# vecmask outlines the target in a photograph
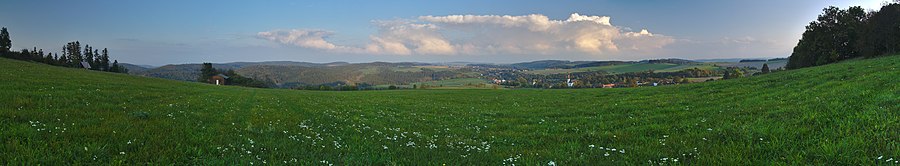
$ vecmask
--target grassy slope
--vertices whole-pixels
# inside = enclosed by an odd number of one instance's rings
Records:
[[[226,87],[64,68],[0,59],[0,163],[38,164],[79,163],[122,163],[241,164],[280,163],[323,164],[446,164],[450,165],[545,164],[551,161],[562,165],[644,163],[675,162],[681,164],[720,165],[788,163],[851,164],[884,164],[887,158],[900,159],[900,69],[900,55],[802,69],[747,78],[686,85],[623,89],[540,90],[448,90],[325,92]]]

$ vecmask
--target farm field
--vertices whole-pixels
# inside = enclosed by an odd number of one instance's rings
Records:
[[[274,164],[315,165],[610,165],[879,165],[897,164],[900,157],[900,55],[856,60],[744,78],[673,86],[607,89],[521,90],[409,90],[341,92],[262,89],[212,85],[49,66],[0,58],[0,163],[15,165],[88,165],[100,164],[121,165],[243,165]]]

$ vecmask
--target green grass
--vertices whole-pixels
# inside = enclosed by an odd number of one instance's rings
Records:
[[[419,90],[332,92],[228,87],[54,67],[39,64],[0,59],[0,158],[0,164],[29,165],[66,165],[123,164],[235,165],[266,164],[321,165],[326,164],[349,165],[545,165],[551,161],[560,165],[639,165],[660,163],[678,165],[859,165],[891,164],[900,158],[900,55],[774,73],[748,78],[672,86],[614,89],[540,90]]]

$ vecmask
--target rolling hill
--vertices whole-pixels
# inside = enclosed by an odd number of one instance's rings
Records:
[[[213,64],[215,68],[226,70],[234,70],[238,74],[259,80],[270,82],[278,88],[294,88],[302,86],[367,84],[372,85],[411,85],[419,82],[438,81],[449,79],[493,79],[484,76],[501,76],[505,74],[516,73],[540,75],[547,75],[588,72],[598,72],[611,75],[627,73],[642,72],[650,70],[657,72],[676,72],[688,69],[696,68],[708,70],[719,70],[725,67],[754,67],[759,68],[766,63],[773,69],[782,67],[786,64],[785,60],[766,62],[700,62],[681,59],[656,59],[639,61],[575,61],[549,60],[507,64],[474,64],[462,62],[458,63],[436,64],[408,62],[391,63],[387,62],[359,63],[334,62],[330,63],[316,63],[283,61],[261,62],[241,62]],[[199,74],[200,64],[179,64],[177,65],[167,65],[155,68],[146,68],[134,65],[125,65],[132,70],[128,73],[136,75],[185,81],[194,81]]]
[[[467,70],[449,70],[435,67],[422,63],[388,63],[384,62],[362,63],[348,63],[344,62],[322,63],[295,62],[283,61],[274,61],[272,62],[241,62],[218,64],[212,64],[215,68],[223,70],[234,70],[238,74],[260,80],[271,82],[281,88],[291,88],[301,85],[342,84],[366,83],[371,84],[403,84],[438,79],[461,78],[473,77],[477,75]],[[151,77],[162,78],[185,81],[194,81],[200,73],[201,64],[180,64],[178,65],[168,65],[150,69],[141,69],[130,74]]]
[[[630,62],[614,61],[587,63],[567,68],[543,68],[536,70],[527,71],[526,73],[535,74],[541,74],[545,75],[550,74],[559,74],[585,72],[594,72],[601,71],[610,74],[616,74],[647,71],[652,70],[656,72],[674,72],[687,69],[694,68],[714,70],[718,70],[725,67],[748,67],[761,68],[765,63],[772,69],[782,68],[787,64],[787,60],[766,61],[756,62],[697,62],[678,59],[655,60],[657,61],[664,61],[659,63],[648,63],[653,60],[648,60],[637,62]]]
[[[896,164],[900,156],[900,67],[900,56],[890,56],[780,72],[745,78],[674,86],[608,89],[520,90],[414,90],[335,92],[262,89],[222,86],[57,67],[0,58],[0,163],[32,165],[138,165],[245,165],[268,164],[319,165],[544,165],[550,163],[562,165],[636,165],[640,164],[709,165],[859,165]]]

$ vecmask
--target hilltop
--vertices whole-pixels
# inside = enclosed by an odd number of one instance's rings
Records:
[[[537,165],[642,164],[730,165],[814,164],[855,165],[895,164],[900,157],[900,103],[900,54],[872,59],[850,60],[832,64],[728,80],[673,86],[613,89],[513,90],[416,90],[332,92],[231,87],[50,66],[37,63],[0,59],[0,147],[0,163],[33,165],[128,164],[245,165],[253,164],[422,165],[490,165],[513,164]]]

